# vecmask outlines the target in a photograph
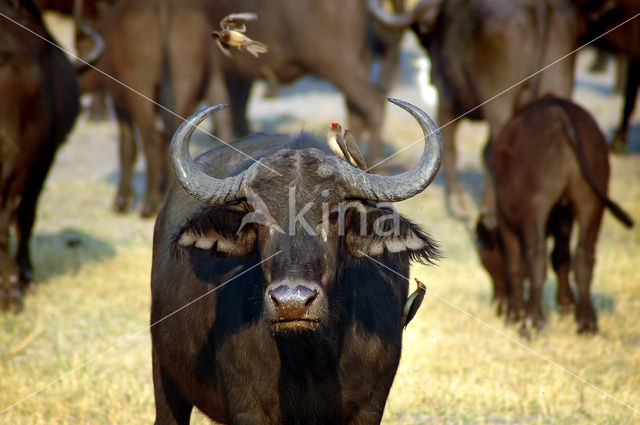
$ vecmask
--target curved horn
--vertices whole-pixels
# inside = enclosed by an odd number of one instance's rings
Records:
[[[73,13],[76,30],[88,36],[93,41],[93,49],[84,57],[73,61],[73,65],[77,73],[81,73],[90,67],[88,65],[94,65],[101,56],[105,47],[105,43],[102,37],[87,23],[83,17],[83,0],[74,0]]]
[[[203,172],[195,163],[189,154],[189,145],[190,139],[196,127],[209,116],[218,110],[227,107],[227,103],[201,109],[182,123],[173,136],[170,147],[170,158],[177,180],[186,192],[195,198],[210,205],[216,205],[230,202],[245,197],[245,189],[246,185],[245,178],[251,168],[231,177],[220,179],[211,176]]]
[[[412,115],[418,122],[423,132],[425,143],[422,155],[418,163],[411,169],[398,175],[389,176],[367,173],[342,161],[341,171],[342,177],[347,184],[347,196],[364,199],[370,199],[382,202],[395,202],[407,199],[423,191],[434,179],[440,167],[443,150],[443,142],[440,132],[435,124],[427,114],[416,106],[398,99],[388,98],[387,100],[404,109]]]
[[[417,21],[425,10],[434,4],[434,0],[422,0],[419,4],[415,6],[413,10],[409,12],[398,14],[387,13],[380,5],[380,0],[368,0],[367,4],[367,8],[369,12],[379,23],[388,28],[394,30],[403,30],[407,28]],[[442,0],[435,0],[436,4]]]
[[[78,23],[77,28],[82,32],[89,36],[93,41],[93,49],[81,60],[74,60],[73,64],[77,73],[80,73],[89,68],[89,65],[94,65],[101,56],[104,51],[105,45],[103,38],[95,31],[91,27],[84,23]]]

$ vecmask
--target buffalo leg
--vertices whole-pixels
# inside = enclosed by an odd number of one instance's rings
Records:
[[[457,151],[455,137],[458,121],[454,121],[455,117],[452,105],[441,98],[438,107],[438,121],[440,126],[444,126],[441,130],[444,146],[443,164],[442,168],[445,176],[445,183],[446,201],[447,207],[454,217],[464,219],[470,217],[473,203],[459,176],[457,169]]]
[[[136,161],[137,153],[137,145],[131,120],[129,116],[120,108],[116,108],[116,114],[118,122],[119,134],[119,151],[120,175],[116,197],[114,203],[114,211],[121,213],[129,211],[134,201],[134,192],[132,183],[133,177],[133,169]]]
[[[33,269],[30,256],[30,241],[35,218],[35,214],[38,200],[44,184],[45,180],[55,156],[55,152],[50,150],[40,154],[39,159],[34,163],[38,164],[30,170],[26,183],[22,199],[17,209],[18,236],[18,244],[16,256],[20,274],[21,286],[24,288],[27,284],[33,280]]]
[[[169,153],[167,144],[157,128],[157,115],[155,110],[156,106],[147,100],[133,93],[128,93],[130,109],[132,121],[139,130],[144,154],[146,162],[147,176],[145,197],[141,214],[144,217],[151,217],[158,211],[163,200],[163,194],[162,190],[163,180],[166,176],[169,170],[165,169],[166,159]]]
[[[544,223],[535,223],[530,223],[523,233],[525,256],[530,286],[529,291],[529,297],[526,303],[526,319],[523,330],[526,334],[530,328],[541,328],[543,324],[543,320],[542,299],[544,286],[546,279],[546,241]]]
[[[0,214],[0,311],[9,310],[20,311],[23,305],[22,298],[22,293],[20,289],[17,268],[10,253],[9,228],[11,224],[12,210],[4,204]],[[8,200],[3,201],[8,202]]]
[[[146,160],[147,175],[146,194],[141,215],[146,218],[153,216],[159,209],[163,201],[164,191],[166,187],[165,182],[168,177],[167,161],[166,160],[169,154],[168,149],[168,145],[154,127],[155,122],[144,123],[140,129],[143,141],[143,148]]]
[[[507,280],[510,285],[509,302],[507,316],[507,321],[512,322],[517,322],[524,317],[524,300],[523,296],[524,274],[523,260],[519,235],[505,223],[500,220],[499,227],[503,243],[505,258],[505,265]]]
[[[507,312],[509,289],[506,274],[502,245],[499,236],[498,229],[488,230],[480,218],[476,224],[476,248],[481,261],[486,270],[488,271],[493,284],[493,291],[492,302],[496,307],[496,314],[499,316]]]
[[[632,114],[640,85],[640,61],[630,59],[628,62],[627,78],[626,83],[623,110],[621,120],[611,145],[611,150],[618,152],[623,151],[627,145],[628,130],[630,117]]]
[[[188,425],[190,421],[191,412],[194,406],[181,396],[178,389],[172,381],[162,370],[157,361],[155,351],[152,356],[153,370],[154,393],[156,410],[156,414],[155,425]]]
[[[549,221],[550,231],[554,238],[554,248],[551,255],[552,265],[557,277],[557,290],[556,299],[558,310],[562,313],[566,313],[570,311],[575,304],[575,298],[569,282],[570,258],[570,237],[572,228],[573,220],[571,212],[568,208],[556,207],[552,212]]]
[[[591,285],[595,255],[595,247],[602,218],[603,210],[602,206],[598,204],[585,213],[578,217],[580,231],[580,235],[573,262],[574,274],[578,290],[578,300],[576,308],[576,319],[578,326],[578,333],[593,333],[597,332],[597,319],[596,312],[591,300]]]
[[[224,80],[222,67],[218,64],[215,59],[211,59],[213,71],[211,73],[207,87],[207,92],[206,97],[208,102],[213,105],[227,103],[229,103],[229,94]],[[233,137],[232,126],[232,116],[229,107],[219,111],[214,115],[215,133],[217,137],[227,143],[231,141]]]
[[[495,186],[493,182],[493,172],[490,165],[490,160],[496,138],[506,123],[512,115],[514,107],[515,100],[503,99],[498,102],[489,102],[483,108],[483,114],[487,119],[489,126],[489,137],[487,143],[483,149],[483,165],[485,182],[480,207],[482,220],[489,229],[497,227],[497,210],[495,190]]]
[[[250,133],[250,128],[247,119],[247,106],[251,88],[252,86],[252,81],[233,76],[227,76],[226,81],[230,100],[232,115],[232,124],[234,135],[237,137],[244,137]]]

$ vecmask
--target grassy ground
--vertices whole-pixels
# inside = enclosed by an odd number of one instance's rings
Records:
[[[625,424],[640,423],[640,329],[638,320],[640,308],[640,226],[628,232],[607,214],[601,231],[593,287],[594,299],[599,312],[600,333],[594,337],[577,337],[572,318],[561,318],[554,310],[555,279],[550,275],[544,296],[548,319],[547,327],[531,341],[519,339],[514,329],[504,325],[489,306],[490,282],[479,264],[465,226],[449,217],[444,209],[442,180],[440,176],[429,190],[399,207],[405,214],[427,227],[440,242],[447,256],[435,267],[413,267],[412,274],[427,283],[429,292],[417,316],[405,332],[403,358],[385,411],[384,424],[523,424],[592,423]],[[115,215],[109,210],[117,179],[116,132],[112,124],[93,124],[81,118],[66,145],[61,149],[42,197],[32,248],[38,286],[27,296],[25,312],[16,316],[0,314],[0,410],[29,397],[0,415],[0,424],[151,424],[154,416],[148,324],[152,221],[143,221],[136,215]],[[325,132],[330,121],[344,118],[339,95],[293,88],[277,101],[255,100],[250,111],[258,127],[297,131],[301,128]],[[611,195],[640,223],[640,130],[635,126],[635,153],[612,157]],[[620,98],[606,94],[611,82],[604,77],[584,77],[577,86],[576,99],[596,114],[603,128],[611,131],[617,118]],[[461,163],[466,180],[477,196],[480,185],[478,157],[487,130],[481,125],[463,125],[461,137]],[[391,152],[418,138],[419,131],[407,115],[389,110],[384,132]],[[409,78],[393,94],[420,104]],[[420,146],[393,159],[396,165],[411,163]],[[145,180],[140,163],[135,183],[140,191]],[[271,121],[274,111],[287,111],[291,114]],[[209,423],[196,412],[193,424]],[[312,111],[296,105],[315,105]]]

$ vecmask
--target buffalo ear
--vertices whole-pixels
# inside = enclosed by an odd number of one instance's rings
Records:
[[[206,210],[186,223],[176,237],[175,247],[185,250],[196,250],[207,251],[213,254],[219,253],[236,257],[248,255],[254,250],[257,236],[255,227],[251,225],[240,227],[242,218],[246,213],[246,209],[235,207],[216,207]]]
[[[254,250],[256,238],[256,233],[254,229],[246,228],[235,237],[222,235],[213,228],[209,228],[206,233],[199,233],[189,229],[183,232],[180,236],[177,242],[178,247],[185,248],[191,248],[214,251],[232,256],[244,256],[250,253]]]
[[[423,263],[432,263],[440,257],[440,251],[435,241],[424,231],[420,227],[393,210],[367,207],[366,218],[362,211],[353,211],[348,217],[345,237],[347,249],[354,257],[380,257],[392,255],[406,256],[411,260]],[[363,220],[366,220],[366,225],[363,225]]]

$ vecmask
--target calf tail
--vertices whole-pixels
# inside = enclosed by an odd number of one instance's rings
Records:
[[[589,168],[585,153],[579,140],[579,130],[569,118],[569,113],[566,107],[563,103],[558,103],[562,108],[565,127],[569,142],[578,162],[583,175],[592,189],[616,218],[625,226],[629,228],[633,227],[633,221],[629,215],[617,204],[613,200],[609,198],[605,190],[598,185]]]

